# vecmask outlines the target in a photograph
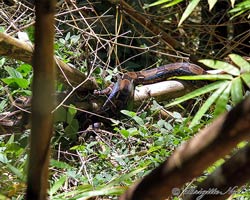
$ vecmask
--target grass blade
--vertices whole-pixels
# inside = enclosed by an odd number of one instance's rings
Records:
[[[198,61],[209,67],[213,69],[217,69],[222,70],[228,73],[229,74],[236,76],[240,75],[240,70],[236,67],[228,63],[221,61],[209,59],[202,59],[204,60],[200,60]]]
[[[216,101],[215,109],[214,114],[215,117],[219,116],[221,114],[226,111],[226,106],[229,100],[229,96],[232,84],[228,84],[227,86],[220,95]]]
[[[228,81],[218,81],[213,83],[212,83],[196,90],[185,95],[181,97],[177,98],[172,102],[168,104],[167,104],[164,106],[165,108],[180,104],[181,103],[188,100],[201,95],[212,91],[220,87],[225,84],[225,82],[227,83]]]
[[[224,90],[230,82],[228,81],[224,82],[223,83],[218,88],[206,101],[199,110],[194,117],[189,126],[189,128],[191,128],[197,124],[198,124],[203,115],[204,115],[209,108],[216,100]]]
[[[231,80],[233,79],[232,75],[224,74],[210,74],[206,75],[199,75],[180,76],[171,77],[170,79],[174,79],[187,80],[214,80],[212,81],[219,80]]]
[[[246,60],[240,56],[236,54],[230,54],[229,56],[232,61],[238,66],[240,67],[242,73],[243,72],[250,72],[250,63]]]
[[[184,12],[182,16],[178,25],[178,28],[183,22],[184,21],[185,21],[187,17],[191,14],[194,9],[198,4],[200,1],[201,0],[192,0],[187,7]]]
[[[250,73],[245,73],[241,75],[241,77],[244,82],[248,87],[249,89],[250,87]]]
[[[240,77],[235,78],[232,82],[232,86],[231,91],[232,101],[234,105],[235,105],[241,101],[243,100],[243,89],[242,82]]]

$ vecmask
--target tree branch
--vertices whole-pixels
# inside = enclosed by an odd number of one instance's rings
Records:
[[[30,199],[43,200],[47,199],[48,181],[48,168],[50,156],[50,141],[53,134],[53,119],[52,112],[55,102],[55,77],[54,44],[54,15],[56,8],[56,0],[49,1],[47,0],[35,0],[36,13],[35,34],[35,45],[33,61],[33,65],[34,75],[32,89],[32,123],[30,141],[30,149],[28,171],[27,188],[26,199]]]
[[[221,200],[225,199],[232,194],[236,192],[239,187],[237,186],[241,186],[250,180],[250,148],[249,144],[243,148],[236,153],[228,160],[224,164],[218,168],[210,175],[200,184],[193,190],[198,191],[208,191],[212,189],[216,189],[216,192],[202,196],[202,200],[217,199],[217,200],[221,199]],[[202,195],[196,194],[193,194],[188,195],[184,196],[184,200],[195,200]]]
[[[6,34],[2,33],[0,33],[0,55],[8,57],[14,59],[22,61],[31,65],[32,61],[33,46],[12,37]],[[74,87],[78,86],[80,84],[85,80],[87,79],[87,76],[76,69],[71,67],[60,60],[56,58],[55,58],[58,69],[57,72],[58,79],[64,83],[68,84],[68,82]],[[87,90],[93,90],[98,88],[96,82],[94,78],[90,78],[78,89],[82,91]],[[65,76],[63,74],[64,72]]]

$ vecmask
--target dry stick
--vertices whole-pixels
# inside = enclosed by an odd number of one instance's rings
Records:
[[[190,200],[203,199],[201,200],[217,199],[215,200],[221,199],[221,200],[225,199],[232,194],[236,192],[239,187],[250,180],[250,148],[249,143],[247,146],[241,149],[220,167],[218,168],[210,175],[200,184],[199,184],[197,188],[193,188],[195,192],[201,192],[196,195],[192,192],[184,196],[184,200]],[[211,193],[206,194],[202,194],[201,191],[207,191]]]
[[[46,0],[35,0],[36,12],[35,35],[35,47],[33,61],[34,76],[32,88],[33,95],[32,100],[32,124],[30,140],[30,150],[28,172],[27,190],[26,199],[30,199],[43,200],[47,199],[48,181],[48,169],[50,153],[50,142],[53,132],[53,119],[52,112],[55,102],[55,78],[54,45],[54,22],[55,4],[56,4],[55,0],[50,1]]]
[[[33,47],[28,44],[3,33],[0,33],[0,55],[8,57],[14,59],[20,60],[26,63],[31,64],[32,62],[32,57]],[[87,79],[87,76],[76,69],[71,67],[60,60],[56,58],[56,64],[57,62],[60,69],[57,74],[59,79],[59,80],[67,84],[67,79],[73,86],[77,86],[81,83],[86,79]],[[97,84],[93,78],[90,78],[83,84],[79,90],[93,90],[98,88]],[[61,70],[65,73],[63,75],[60,70]]]
[[[132,7],[123,0],[117,1],[109,0],[110,3],[114,3],[113,4],[118,2],[118,5],[120,5],[121,10],[124,12],[130,17],[136,21],[146,29],[155,35],[157,35],[161,36],[160,38],[165,44],[169,46],[169,45],[176,50],[180,50],[183,51],[182,49],[182,45],[177,41],[174,39],[163,30],[159,27],[153,23],[147,18],[139,13]]]
[[[248,97],[229,112],[220,116],[209,126],[201,131],[193,138],[182,145],[162,164],[139,182],[132,187],[119,198],[122,200],[156,200],[160,200],[172,195],[172,188],[181,188],[183,184],[202,174],[205,169],[220,158],[230,153],[231,150],[241,141],[250,139],[250,97]]]

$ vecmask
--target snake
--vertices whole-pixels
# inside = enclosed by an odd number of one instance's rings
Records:
[[[145,85],[154,83],[164,81],[174,76],[193,75],[203,75],[208,73],[198,65],[186,62],[179,62],[177,63],[172,63],[168,64],[155,68],[134,72],[129,72],[125,73],[119,78],[118,78],[116,82],[111,84],[111,85],[103,90],[95,91],[94,94],[99,95],[108,95],[108,97],[100,110],[105,111],[111,110],[113,114],[117,110],[125,109],[128,104],[129,100],[133,97],[134,91],[135,86],[140,85]]]

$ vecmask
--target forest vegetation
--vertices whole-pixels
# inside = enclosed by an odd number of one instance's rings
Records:
[[[210,195],[204,195],[201,199],[249,199],[250,157],[249,137],[250,127],[250,100],[249,96],[250,78],[250,1],[218,0],[172,0],[155,0],[121,1],[105,0],[89,1],[75,0],[57,1],[54,19],[54,25],[43,35],[35,31],[36,19],[41,19],[36,15],[34,1],[22,0],[5,0],[0,2],[0,151],[0,199],[24,199],[31,178],[32,164],[41,149],[47,147],[49,157],[48,194],[49,199],[126,199],[162,199],[167,196],[176,199],[194,199],[202,196],[191,191],[210,191]],[[113,107],[108,112],[98,112],[107,100],[109,94],[96,95],[126,73],[157,68],[172,63],[193,63],[204,69],[208,74],[172,76],[167,80],[147,85],[139,85],[135,87],[134,94],[125,108]],[[42,132],[49,129],[50,114],[43,122],[35,108],[53,112],[53,135],[48,137],[31,138],[31,124]],[[38,48],[47,42],[48,46],[43,47],[47,52],[48,57],[43,57]],[[35,140],[36,151],[29,143]],[[45,35],[48,41],[40,42]],[[52,97],[46,94],[54,90]],[[54,59],[55,64],[49,64]]]

